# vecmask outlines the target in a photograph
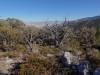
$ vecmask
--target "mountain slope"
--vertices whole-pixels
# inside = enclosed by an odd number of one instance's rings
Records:
[[[85,26],[85,27],[89,27],[89,28],[93,27],[97,29],[100,29],[100,16],[96,16],[94,17],[90,17],[79,19],[74,21],[70,21],[69,26],[71,27],[75,27],[73,28],[77,29],[81,28]]]

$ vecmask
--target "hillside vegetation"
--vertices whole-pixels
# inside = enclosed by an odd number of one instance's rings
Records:
[[[0,58],[8,56],[8,57],[13,58],[17,58],[23,56],[23,63],[19,65],[20,67],[15,73],[19,75],[57,75],[61,73],[63,75],[72,75],[73,71],[69,68],[67,68],[60,63],[59,64],[59,60],[57,56],[61,53],[66,51],[70,51],[74,54],[77,54],[75,53],[80,52],[80,57],[88,60],[93,64],[94,68],[100,67],[100,27],[100,16],[95,16],[97,17],[86,18],[74,21],[65,21],[61,23],[55,22],[51,25],[51,24],[49,25],[48,23],[42,28],[41,29],[33,26],[27,25],[23,22],[17,19],[13,18],[7,18],[6,20],[2,19],[0,19]]]

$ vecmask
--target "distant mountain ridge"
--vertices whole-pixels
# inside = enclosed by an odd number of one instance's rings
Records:
[[[69,21],[69,25],[66,26],[78,28],[85,26],[89,27],[93,27],[100,28],[100,16],[95,16],[93,17],[88,17],[75,20],[71,21]],[[47,21],[42,21],[40,22],[25,22],[26,25],[30,25],[37,26],[35,27],[41,28],[47,24],[47,23],[51,25],[55,23],[55,21],[51,21],[45,22]],[[63,22],[64,21],[57,21],[58,23],[59,24]]]
[[[76,20],[72,21],[70,21],[69,26],[72,27],[77,28],[75,29],[80,28],[81,28],[85,26],[86,27],[94,27],[98,29],[100,28],[100,16],[95,16],[93,17],[88,17]]]
[[[89,17],[78,19],[78,21],[82,21],[91,20],[95,20],[100,19],[100,16],[95,16],[93,17]]]

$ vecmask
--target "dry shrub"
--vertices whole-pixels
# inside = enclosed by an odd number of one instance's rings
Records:
[[[48,54],[55,54],[59,53],[60,49],[58,48],[47,46],[39,46],[39,50],[42,55],[46,56]]]
[[[41,56],[38,54],[30,54],[23,64],[20,65],[20,70],[19,75],[57,75],[57,73],[62,73],[62,75],[69,74],[67,73],[71,70],[67,69],[69,68],[65,69],[62,67],[61,67],[60,63],[59,65],[56,58],[43,59],[39,57]]]
[[[48,73],[52,67],[52,63],[50,61],[42,59],[40,59],[38,54],[33,54],[35,55],[32,54],[30,55],[29,55],[24,64],[20,65],[21,69],[20,68],[20,73],[18,74],[23,75],[48,75]]]

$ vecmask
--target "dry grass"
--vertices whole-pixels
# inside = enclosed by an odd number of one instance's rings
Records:
[[[21,52],[15,51],[9,51],[7,52],[0,52],[0,58],[4,57],[8,57],[7,56],[12,58],[16,57],[20,57],[18,56],[22,53]]]

